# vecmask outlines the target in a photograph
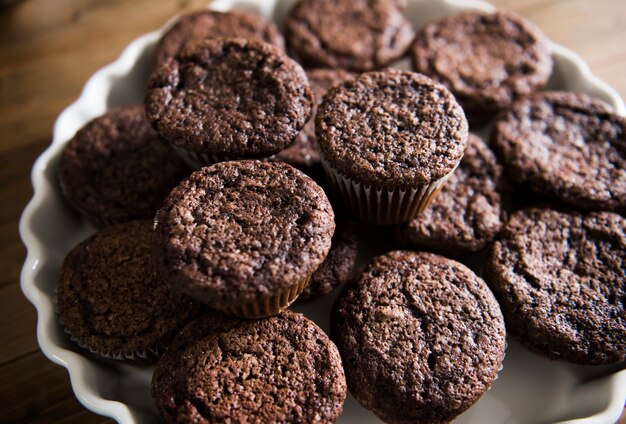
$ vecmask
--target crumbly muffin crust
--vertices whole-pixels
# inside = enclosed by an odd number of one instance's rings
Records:
[[[582,94],[562,92],[544,92],[519,101],[497,119],[493,135],[493,145],[501,157],[509,174],[516,183],[526,185],[534,191],[583,209],[614,210],[626,207],[626,118],[613,112],[607,104]]]
[[[287,310],[276,316],[256,321],[234,319],[217,313],[211,313],[190,324],[177,336],[169,350],[158,364],[153,375],[152,393],[159,411],[167,423],[259,422],[294,423],[334,423],[342,410],[346,395],[346,385],[340,357],[336,347],[319,327],[302,315]]]
[[[396,228],[395,235],[400,242],[421,249],[431,250],[449,256],[458,256],[480,251],[492,242],[504,224],[506,216],[504,208],[510,194],[510,187],[503,175],[502,166],[497,162],[496,158],[484,141],[474,134],[470,134],[466,150],[459,166],[448,180],[441,191],[430,206],[410,222]]]
[[[463,111],[449,91],[443,86],[420,74],[390,69],[383,71],[365,73],[330,90],[319,108],[316,119],[316,133],[321,155],[331,166],[341,173],[368,186],[400,188],[410,188],[433,182],[454,170],[463,155],[468,135],[468,126]]]
[[[535,92],[547,82],[552,71],[553,62],[550,52],[548,40],[539,29],[519,16],[510,13],[498,12],[490,13],[471,11],[450,16],[426,25],[417,35],[411,51],[414,68],[447,86],[461,104],[469,118],[477,121],[493,117],[497,111],[509,105],[514,101]]]
[[[485,267],[486,276],[500,303],[507,323],[507,330],[536,352],[553,359],[561,359],[580,364],[603,364],[624,362],[626,358],[626,281],[623,273],[626,268],[626,219],[611,212],[593,212],[588,214],[533,208],[514,213],[492,248]]]
[[[286,22],[286,36],[289,46],[296,54],[301,63],[308,67],[342,68],[361,72],[373,70],[385,66],[405,53],[414,37],[413,27],[403,14],[406,4],[406,0],[300,0],[291,11]]]
[[[346,286],[334,306],[331,322],[333,337],[341,353],[350,392],[361,404],[389,423],[439,423],[448,422],[472,405],[491,385],[502,363],[505,347],[505,334],[504,323],[498,304],[485,283],[464,265],[434,254],[403,251],[394,251],[373,259],[362,271],[353,284]]]
[[[117,223],[141,219],[151,219],[171,189],[191,172],[165,142],[154,131],[146,119],[142,106],[128,106],[114,109],[91,121],[78,131],[62,150],[59,171],[61,190],[71,203],[91,220],[100,225]]]
[[[282,35],[274,23],[252,14],[238,11],[221,12],[210,10],[203,10],[187,14],[179,18],[177,22],[162,36],[156,47],[155,60],[157,66],[174,57],[183,49],[193,44],[207,39],[218,38],[244,38],[272,44],[282,49],[286,48],[285,43]]]
[[[66,257],[60,271],[56,300],[60,318],[68,332],[83,346],[107,356],[120,357],[131,357],[146,353],[163,351],[172,338],[198,311],[198,307],[188,298],[171,287],[167,281],[159,275],[153,250],[154,242],[153,238],[152,221],[134,221],[108,227],[101,230],[76,246]]]
[[[313,100],[313,96],[304,70],[280,49],[266,43],[240,39],[213,39],[197,43],[168,60],[155,70],[149,80],[145,102],[147,116],[158,133],[172,143],[187,150],[228,158],[250,158],[270,156],[286,147],[291,143],[310,117]]]
[[[286,163],[253,161],[224,162],[200,169],[171,192],[156,217],[156,227],[163,266],[172,281],[193,298],[216,307],[226,307],[265,299],[283,291],[313,273],[327,255],[335,227],[333,210],[323,190],[309,177]]]

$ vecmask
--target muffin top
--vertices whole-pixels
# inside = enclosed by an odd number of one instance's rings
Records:
[[[157,214],[156,225],[164,268],[173,281],[193,298],[211,305],[225,307],[265,299],[283,291],[313,273],[327,255],[335,227],[333,210],[323,190],[309,177],[287,164],[277,162],[233,161],[220,163],[198,170],[173,190]]]
[[[504,202],[508,200],[510,188],[503,175],[502,167],[484,141],[474,134],[470,134],[464,155],[459,166],[445,183],[441,191],[430,206],[411,221],[397,228],[396,237],[402,242],[421,249],[431,250],[449,256],[457,256],[480,251],[493,241],[505,222]]]
[[[155,59],[157,67],[168,59],[174,57],[183,49],[195,43],[212,38],[241,38],[270,43],[282,49],[285,47],[284,39],[274,23],[252,14],[237,11],[221,12],[209,10],[203,10],[184,15],[162,36],[156,48]]]
[[[181,331],[155,369],[152,382],[152,393],[161,416],[169,423],[224,422],[270,422],[283,423],[306,422],[333,423],[341,413],[346,395],[346,385],[340,357],[336,347],[319,327],[302,315],[286,310],[278,315],[262,320],[243,320],[227,317],[218,313],[209,313],[190,324]]]
[[[62,191],[71,203],[91,220],[100,225],[124,222],[139,219],[152,219],[169,191],[191,172],[171,149],[154,131],[146,119],[142,106],[128,106],[114,109],[91,121],[78,131],[66,145],[61,154],[59,175]]]
[[[196,313],[198,308],[190,299],[172,288],[158,273],[153,249],[154,243],[152,227],[152,221],[135,221],[107,227],[79,244],[67,255],[60,270],[56,298],[59,315],[66,329],[82,346],[106,356],[118,358],[142,356],[163,351],[171,339]]]
[[[464,265],[438,255],[405,251],[394,251],[375,258],[367,264],[353,283],[345,287],[336,302],[331,319],[332,335],[341,353],[350,392],[365,407],[371,410],[386,422],[406,423],[411,422],[437,423],[448,422],[472,405],[491,385],[502,363],[505,347],[505,331],[503,318],[496,300],[485,283]]]
[[[340,173],[367,185],[400,188],[410,188],[433,182],[453,171],[463,155],[468,135],[468,126],[463,111],[449,91],[443,86],[420,74],[389,69],[384,71],[365,73],[330,90],[319,108],[316,119],[316,133],[320,152],[325,160]]]
[[[355,74],[339,69],[325,69],[321,68],[306,71],[315,99],[312,116],[297,136],[294,143],[274,156],[271,160],[279,160],[301,169],[307,169],[320,164],[319,154],[315,145],[315,117],[317,108],[322,101],[323,97],[329,89],[348,79],[353,78]]]
[[[494,112],[508,105],[518,98],[532,93],[545,84],[551,74],[553,62],[546,37],[534,25],[520,17],[509,13],[498,12],[490,13],[471,11],[450,16],[426,25],[417,35],[412,50],[413,63],[416,70],[444,84],[450,89],[469,115],[478,112]]]
[[[582,94],[562,92],[543,92],[517,102],[497,119],[493,137],[493,144],[502,157],[507,170],[516,183],[528,185],[532,190],[571,204],[577,208],[613,210],[626,207],[626,118],[613,112],[607,104]]]
[[[533,208],[514,213],[492,247],[485,266],[487,278],[502,307],[507,323],[507,330],[537,352],[554,359],[561,359],[580,364],[603,364],[623,362],[626,358],[626,312],[625,308],[626,288],[624,273],[626,266],[626,219],[614,213],[600,212],[585,214]]]
[[[288,44],[298,57],[299,61],[308,67],[342,68],[362,72],[380,68],[403,55],[409,47],[414,35],[411,23],[402,15],[407,2],[401,0],[300,0],[290,13],[285,24]]]
[[[147,117],[160,135],[172,143],[187,150],[229,158],[262,157],[276,153],[291,143],[310,117],[313,99],[306,75],[300,66],[277,47],[264,43],[241,39],[213,39],[196,43],[166,61],[154,71],[149,80],[145,102]]]

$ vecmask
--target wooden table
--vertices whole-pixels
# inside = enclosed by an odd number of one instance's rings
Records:
[[[111,422],[84,409],[74,397],[66,371],[47,360],[39,350],[35,336],[36,315],[34,309],[23,296],[19,287],[19,273],[26,254],[17,231],[19,216],[32,193],[29,174],[33,161],[50,143],[53,123],[59,112],[78,96],[87,78],[99,68],[115,59],[124,47],[137,36],[159,27],[173,14],[203,7],[207,1],[199,0],[22,0],[0,10],[0,340],[0,423],[36,422],[95,423]],[[551,39],[576,51],[586,60],[594,72],[618,90],[622,97],[626,97],[626,10],[623,0],[495,0],[496,5],[505,10],[515,11],[539,25]],[[623,416],[619,423],[626,424]]]

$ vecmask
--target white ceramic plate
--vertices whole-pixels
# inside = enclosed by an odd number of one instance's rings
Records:
[[[41,349],[50,360],[68,369],[75,394],[85,407],[99,414],[111,417],[122,423],[146,423],[158,420],[149,389],[152,367],[101,359],[81,349],[70,341],[57,322],[52,303],[59,268],[66,252],[95,230],[64,202],[57,181],[58,158],[63,145],[88,121],[115,106],[141,103],[155,43],[163,32],[163,28],[138,38],[129,45],[118,59],[100,70],[90,78],[78,100],[63,111],[56,121],[52,145],[36,160],[32,173],[34,195],[21,217],[20,232],[28,252],[21,276],[21,289],[38,311],[37,336]],[[603,424],[616,421],[622,410],[626,396],[626,370],[615,374],[605,367],[585,367],[545,360],[531,353],[510,339],[504,366],[492,388],[480,401],[457,419],[457,423],[537,423],[558,422]],[[580,57],[559,45],[551,44],[556,66],[548,88],[583,92],[607,101],[622,115],[626,112],[624,103],[613,89],[593,75]],[[433,19],[467,9],[494,10],[492,5],[479,1],[442,0],[410,0],[407,14],[417,29]],[[218,10],[241,9],[257,13],[281,23],[295,0],[215,0],[211,7]],[[315,320],[325,329],[334,295],[296,308]],[[362,408],[349,396],[339,422],[379,422],[375,416]],[[397,65],[406,68],[406,62]]]

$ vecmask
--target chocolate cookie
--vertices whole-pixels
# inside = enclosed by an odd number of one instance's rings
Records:
[[[307,67],[343,68],[362,72],[384,67],[405,53],[414,37],[413,27],[402,13],[407,3],[403,0],[300,0],[289,14],[286,23],[286,34],[289,47],[297,54],[299,61]]]
[[[169,191],[191,172],[172,150],[151,128],[140,105],[114,109],[88,123],[66,144],[61,155],[59,173],[62,191],[73,206],[95,223],[100,226],[140,219],[152,219]]]
[[[338,69],[314,69],[306,72],[308,78],[316,100],[311,118],[297,136],[293,144],[272,157],[272,160],[277,160],[285,162],[300,169],[307,170],[320,164],[319,155],[315,146],[315,118],[317,107],[322,101],[323,97],[329,89],[348,79],[353,78],[354,74]]]
[[[66,330],[79,345],[101,355],[118,359],[152,356],[163,352],[173,336],[196,315],[198,308],[190,299],[172,288],[158,273],[153,248],[154,244],[152,226],[152,221],[135,221],[105,228],[79,244],[67,255],[60,270],[56,298],[60,319]]]
[[[626,361],[626,282],[624,274],[626,267],[626,219],[616,214],[605,212],[585,214],[533,208],[520,211],[512,215],[509,221],[492,247],[485,269],[486,276],[502,307],[509,332],[530,348],[550,358],[561,359],[580,364],[599,364],[620,363]]]
[[[473,124],[492,118],[496,112],[510,105],[513,101],[536,91],[547,83],[552,71],[553,62],[547,38],[534,25],[520,17],[509,13],[498,12],[490,13],[471,11],[450,16],[426,25],[417,35],[412,50],[413,63],[416,70],[446,85],[452,92],[463,107],[467,116]]]
[[[306,75],[300,66],[286,55],[282,50],[269,44],[239,39],[215,39],[197,43],[165,62],[151,75],[146,96],[146,114],[157,132],[184,152],[189,153],[185,157],[196,166],[225,158],[264,157],[278,152],[291,143],[310,117],[313,99]]]
[[[162,36],[156,47],[155,60],[157,66],[174,57],[185,48],[201,41],[214,38],[244,38],[272,44],[282,49],[285,47],[284,39],[277,28],[273,23],[253,14],[235,11],[223,12],[208,10],[203,10],[184,15]]]
[[[267,319],[254,321],[233,319],[217,313],[206,315],[187,326],[176,338],[155,369],[152,381],[152,392],[158,411],[167,423],[260,422],[282,423],[335,422],[342,410],[346,395],[346,385],[340,357],[336,347],[320,328],[300,314],[285,311],[278,315]]]
[[[287,306],[304,289],[310,277],[323,261],[329,251],[335,226],[332,208],[322,189],[306,175],[287,164],[255,161],[232,161],[217,164],[199,170],[173,190],[156,216],[156,228],[159,238],[160,254],[165,270],[171,281],[191,297],[212,307],[241,316],[254,317],[270,315]]]
[[[434,251],[449,256],[458,256],[480,251],[493,241],[505,221],[505,213],[503,207],[509,196],[509,187],[503,175],[502,167],[497,161],[495,156],[482,139],[470,133],[466,150],[459,166],[448,180],[431,206],[408,223],[397,228],[395,232],[396,237],[401,243],[408,244],[417,248]]]
[[[409,221],[430,203],[445,180],[455,169],[463,155],[468,135],[468,126],[463,111],[449,91],[443,86],[420,74],[389,69],[384,71],[366,73],[330,89],[319,108],[316,119],[316,133],[322,161],[332,185],[342,196],[354,214],[369,222],[390,224]]]
[[[336,229],[332,239],[331,247],[325,260],[313,274],[309,283],[300,295],[298,300],[311,300],[325,295],[329,293],[337,286],[347,282],[355,265],[358,249],[358,226],[354,221],[344,218],[337,219]]]
[[[485,283],[464,265],[434,254],[403,251],[395,251],[375,258],[366,266],[354,283],[345,287],[336,302],[331,319],[332,335],[341,353],[350,393],[364,406],[388,423],[439,423],[448,422],[471,406],[491,385],[502,363],[505,347],[505,333],[504,322],[498,304]]]
[[[508,172],[516,183],[526,185],[534,191],[541,193],[579,208],[613,210],[626,207],[626,118],[613,112],[607,104],[582,94],[559,92],[544,92],[519,101],[497,119],[493,135],[493,145],[502,158]]]

